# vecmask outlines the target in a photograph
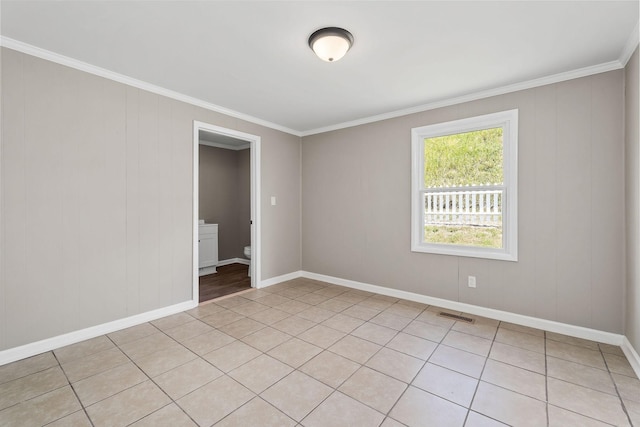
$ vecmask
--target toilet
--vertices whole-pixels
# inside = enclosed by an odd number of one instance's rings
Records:
[[[246,258],[250,260],[249,265],[248,275],[250,278],[251,274],[251,246],[245,246],[244,249],[244,254]]]

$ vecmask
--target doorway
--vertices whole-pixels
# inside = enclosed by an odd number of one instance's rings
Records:
[[[260,137],[230,129],[217,126],[202,122],[194,121],[193,144],[193,258],[193,300],[199,303],[209,298],[235,292],[239,290],[248,289],[247,284],[254,288],[260,283],[260,232],[260,207],[258,202],[260,198]],[[246,237],[245,227],[249,228],[250,242],[244,236],[239,250],[237,241],[233,248],[229,249],[228,239],[231,227],[227,223],[214,226],[207,224],[202,228],[201,220],[212,223],[217,223],[216,214],[211,214],[209,218],[201,218],[202,208],[207,204],[212,205],[210,200],[201,201],[200,175],[201,146],[204,147],[203,159],[216,151],[227,156],[242,158],[245,165],[247,156],[249,161],[249,214],[238,215],[239,228]],[[201,250],[211,254],[211,248],[200,248],[201,229],[213,229],[217,233],[227,233],[222,235],[226,240],[222,259],[218,259],[218,247],[216,242],[215,251],[215,263],[208,263],[206,269],[201,269]],[[250,265],[243,253],[242,249],[246,245],[250,245]],[[227,180],[225,185],[236,184]],[[234,253],[230,258],[229,253]]]

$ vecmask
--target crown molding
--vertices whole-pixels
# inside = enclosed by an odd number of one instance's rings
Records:
[[[628,38],[621,52],[619,59],[620,63],[625,67],[639,44],[640,40],[640,20],[635,26]]]
[[[0,46],[1,46],[72,68],[134,87],[140,89],[199,107],[269,128],[300,137],[300,132],[286,127],[214,104],[146,82],[96,66],[10,38],[4,36],[0,36]]]
[[[189,96],[114,72],[22,42],[2,36],[0,36],[0,45],[27,54],[125,84],[160,95],[263,126],[299,137],[303,137],[357,126],[459,104],[561,82],[623,68],[626,64],[638,45],[638,28],[637,24],[627,41],[619,59],[609,62],[535,79],[460,96],[441,100],[412,107],[309,130],[299,131],[232,110]]]
[[[544,77],[473,93],[465,95],[403,109],[350,121],[302,132],[302,137],[328,132],[375,122],[454,105],[477,100],[510,93],[579,78],[614,70],[624,68],[624,65],[618,60]]]

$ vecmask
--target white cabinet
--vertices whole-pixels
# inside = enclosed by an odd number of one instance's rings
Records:
[[[216,266],[218,262],[218,224],[199,224],[199,243],[198,247],[199,255],[199,275],[202,275],[216,273]]]

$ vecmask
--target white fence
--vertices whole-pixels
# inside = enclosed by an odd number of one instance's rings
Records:
[[[503,190],[461,190],[459,191],[437,191],[424,193],[425,218],[425,225],[461,225],[484,226],[502,226],[502,208]]]

